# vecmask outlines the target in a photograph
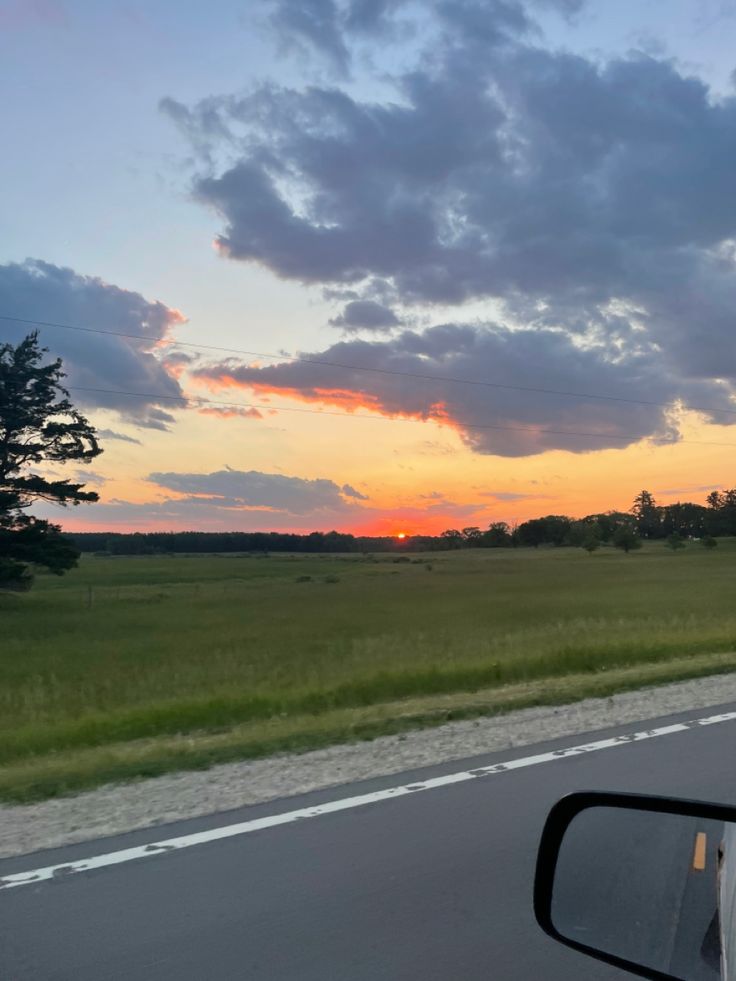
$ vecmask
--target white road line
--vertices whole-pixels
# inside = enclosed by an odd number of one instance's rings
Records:
[[[81,860],[8,875],[0,878],[0,890],[36,883],[124,863],[219,840],[225,839],[367,805],[407,795],[448,786],[513,770],[554,762],[558,760],[686,731],[699,727],[736,720],[736,711],[652,729],[629,733],[589,743],[445,775],[414,783],[391,787],[378,791],[198,832],[125,849]]]

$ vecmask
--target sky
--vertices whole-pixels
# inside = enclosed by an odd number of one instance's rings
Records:
[[[554,513],[577,515],[627,507],[644,486],[661,501],[703,500],[709,490],[734,485],[736,350],[736,100],[734,91],[736,0],[267,0],[135,3],[82,0],[0,0],[0,65],[4,150],[0,157],[0,319],[0,342],[16,342],[39,320],[42,342],[64,362],[73,399],[100,431],[104,454],[78,476],[100,492],[100,503],[48,514],[69,530],[338,530],[372,534],[425,533]]]

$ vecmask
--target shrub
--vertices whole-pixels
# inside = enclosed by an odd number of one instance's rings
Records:
[[[593,532],[589,530],[586,534],[581,543],[581,547],[590,554],[591,554],[600,547],[601,543],[597,535]]]
[[[634,530],[630,527],[626,525],[621,525],[615,532],[612,539],[614,546],[621,549],[627,553],[630,551],[638,549],[642,547],[642,542]]]
[[[677,532],[672,532],[667,538],[665,544],[669,548],[674,552],[685,547],[685,543],[681,535]]]

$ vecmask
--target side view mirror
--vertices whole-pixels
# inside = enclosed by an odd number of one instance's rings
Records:
[[[544,828],[538,854],[534,893],[535,915],[540,926],[550,936],[571,948],[642,977],[680,981],[736,981],[736,807],[632,794],[584,792],[565,797],[552,808]]]

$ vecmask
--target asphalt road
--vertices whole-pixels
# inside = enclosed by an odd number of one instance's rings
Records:
[[[537,979],[602,981],[627,976],[553,943],[536,927],[530,903],[537,841],[549,807],[563,794],[578,789],[607,789],[667,794],[736,803],[736,721],[729,721],[499,773],[249,833],[0,892],[0,979],[102,980],[107,979],[268,979],[274,981],[324,981],[328,979]],[[590,740],[736,709],[728,705],[460,762],[137,833],[0,862],[0,876],[78,860],[165,838],[346,798],[379,789],[582,744]]]

